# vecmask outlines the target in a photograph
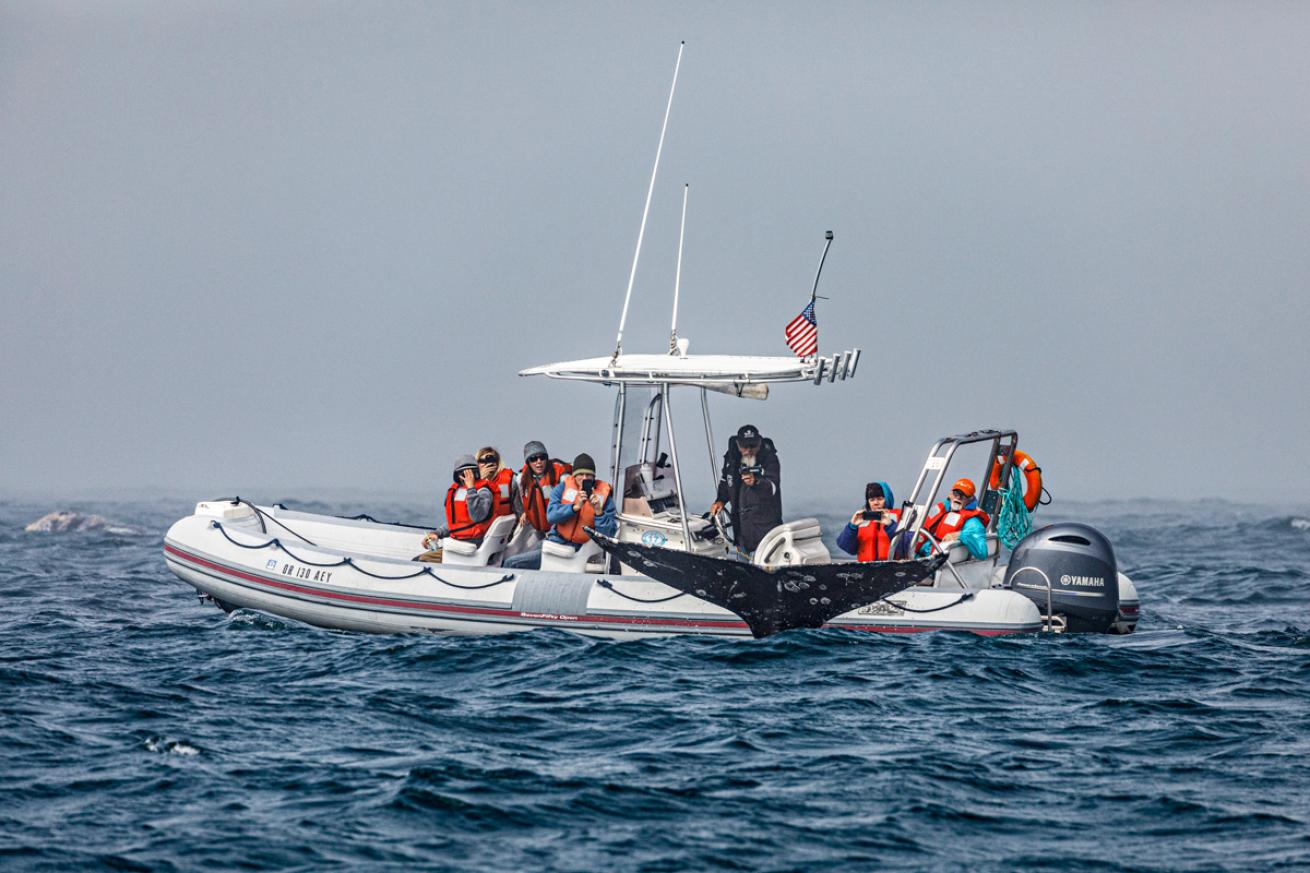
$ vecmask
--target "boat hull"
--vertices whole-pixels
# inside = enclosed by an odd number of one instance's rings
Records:
[[[314,531],[318,547],[255,525],[255,517],[220,519],[198,513],[176,522],[165,537],[164,559],[171,572],[225,609],[253,609],[320,627],[371,633],[416,633],[483,634],[554,628],[596,637],[637,638],[686,634],[750,639],[751,631],[736,614],[644,576],[532,571],[417,563],[397,555],[421,553],[421,530],[300,514],[293,526]],[[958,592],[914,587],[838,616],[824,626],[858,631],[904,633],[951,629],[989,635],[1033,632],[1041,629],[1041,617],[1028,599],[1009,591],[978,590],[968,602],[959,602]],[[391,556],[374,554],[382,549],[351,550],[323,547],[323,533],[335,525],[342,527],[342,543],[389,537]]]

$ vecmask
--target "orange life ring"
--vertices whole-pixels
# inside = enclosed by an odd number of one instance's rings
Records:
[[[1040,500],[1042,489],[1042,480],[1041,469],[1029,455],[1022,451],[1017,449],[1013,452],[1014,468],[1022,472],[1025,482],[1023,499],[1026,509],[1030,512],[1034,511]],[[989,479],[989,488],[996,489],[1000,487],[1000,476],[1003,465],[1003,458],[998,455],[993,461]]]

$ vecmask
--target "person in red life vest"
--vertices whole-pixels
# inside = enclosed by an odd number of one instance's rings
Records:
[[[478,464],[472,455],[463,455],[456,460],[453,476],[454,482],[448,489],[444,503],[446,524],[424,538],[424,545],[430,548],[433,539],[451,537],[461,540],[478,542],[482,540],[493,519],[494,498],[491,488],[477,477]]]
[[[893,560],[893,545],[901,512],[889,507],[894,499],[891,488],[887,483],[879,481],[867,483],[865,492],[866,500],[865,507],[855,512],[850,521],[837,537],[837,546],[847,553],[855,555],[860,562]],[[901,542],[896,558],[903,557],[906,544]]]
[[[543,443],[534,439],[524,446],[525,462],[517,479],[518,492],[520,496],[520,506],[516,508],[521,525],[529,525],[544,536],[551,526],[546,516],[550,493],[563,477],[573,471],[571,466],[557,459],[551,459]]]
[[[976,489],[971,480],[963,477],[954,483],[946,501],[938,502],[922,527],[945,547],[957,539],[965,546],[973,558],[980,559],[987,557],[986,527],[990,520],[988,514],[979,509],[975,499]],[[931,544],[925,540],[920,548],[920,554],[929,554],[932,550]]]
[[[547,507],[547,520],[552,526],[546,537],[554,542],[571,545],[576,549],[590,540],[585,528],[591,528],[609,536],[617,534],[617,517],[611,486],[595,477],[595,463],[589,454],[581,453],[574,459],[571,472],[564,475],[551,491]],[[536,569],[540,567],[541,553],[539,549],[510,557],[502,563],[503,567],[517,569]]]
[[[479,476],[492,490],[495,500],[493,508],[493,518],[513,513],[521,516],[521,497],[518,491],[518,483],[511,468],[501,466],[499,451],[490,446],[479,449],[476,454]]]

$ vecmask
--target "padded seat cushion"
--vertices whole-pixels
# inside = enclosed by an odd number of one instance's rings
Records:
[[[577,552],[571,545],[559,543],[549,539],[543,541],[542,549],[543,553],[558,557],[567,558],[573,557]]]
[[[443,540],[442,545],[444,551],[466,556],[472,556],[476,554],[479,544],[473,541],[459,540],[452,537],[448,537]]]

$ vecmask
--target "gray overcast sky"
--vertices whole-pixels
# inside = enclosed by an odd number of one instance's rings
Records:
[[[865,348],[858,378],[842,385],[782,386],[768,403],[716,400],[719,437],[748,419],[778,440],[791,495],[857,497],[866,478],[885,478],[905,490],[937,435],[988,426],[1016,426],[1058,497],[1209,495],[1272,500],[1310,491],[1306,391],[1310,269],[1310,3],[566,3],[6,3],[0,19],[0,488],[74,495],[93,488],[146,485],[267,498],[323,487],[444,490],[452,456],[492,441],[516,461],[524,439],[543,438],[556,454],[606,453],[611,395],[601,388],[516,378],[522,367],[610,351],[678,41],[688,40],[625,348],[658,351],[666,342],[682,182],[692,184],[680,325],[696,352],[785,353],[780,330],[805,302],[826,228],[836,231],[818,309],[823,349]]]

